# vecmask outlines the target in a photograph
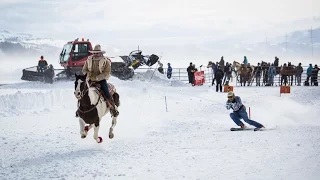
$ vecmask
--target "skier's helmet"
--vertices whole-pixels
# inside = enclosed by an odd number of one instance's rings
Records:
[[[227,94],[228,100],[233,100],[235,96],[233,92],[232,91],[228,92],[228,96]]]

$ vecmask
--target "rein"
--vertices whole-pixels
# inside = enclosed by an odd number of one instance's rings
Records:
[[[79,106],[78,111],[80,111],[80,112],[85,114],[86,113],[90,112],[90,111],[94,110],[94,107],[95,109],[98,104],[101,98],[101,96],[100,94],[96,104],[91,108],[89,110],[83,111],[82,111]]]
[[[81,107],[79,106],[77,111],[78,111],[84,114],[90,112],[95,109],[99,102],[101,98],[101,95],[99,95],[99,97],[95,105],[91,108],[89,110],[83,111],[79,108]],[[87,89],[83,92],[82,90],[81,95],[81,100],[88,91],[89,89],[87,86]],[[78,102],[78,104],[80,100],[79,98]]]

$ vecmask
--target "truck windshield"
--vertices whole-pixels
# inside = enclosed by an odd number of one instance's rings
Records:
[[[70,54],[72,48],[72,44],[68,44],[64,45],[64,46],[60,54],[60,63],[65,63],[69,60]]]

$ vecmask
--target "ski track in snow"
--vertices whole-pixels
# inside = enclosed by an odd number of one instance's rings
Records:
[[[119,109],[120,113],[114,132],[115,136],[112,140],[108,139],[108,130],[111,125],[111,119],[109,114],[102,119],[99,135],[104,138],[103,144],[97,144],[93,138],[93,128],[89,133],[86,139],[80,139],[78,119],[74,117],[76,108],[76,100],[73,94],[74,82],[61,82],[53,84],[44,84],[32,82],[0,86],[0,128],[2,132],[0,136],[1,161],[0,180],[23,179],[114,179],[118,180],[135,179],[240,179],[318,179],[320,166],[320,121],[319,116],[320,92],[317,87],[292,87],[291,95],[283,94],[280,98],[279,87],[235,87],[234,92],[241,97],[246,107],[250,107],[252,119],[264,124],[268,130],[256,132],[252,131],[234,132],[228,130],[235,125],[229,117],[230,111],[225,110],[226,93],[216,93],[214,88],[206,86],[191,87],[176,80],[167,80],[157,72],[149,83],[152,73],[147,72],[140,75],[131,81],[121,81],[115,78],[110,80],[116,87],[120,95],[121,104]],[[168,113],[165,107],[165,95],[167,99]]]

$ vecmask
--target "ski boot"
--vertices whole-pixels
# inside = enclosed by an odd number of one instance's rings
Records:
[[[244,124],[239,125],[241,126],[241,129],[246,129],[248,127]]]

